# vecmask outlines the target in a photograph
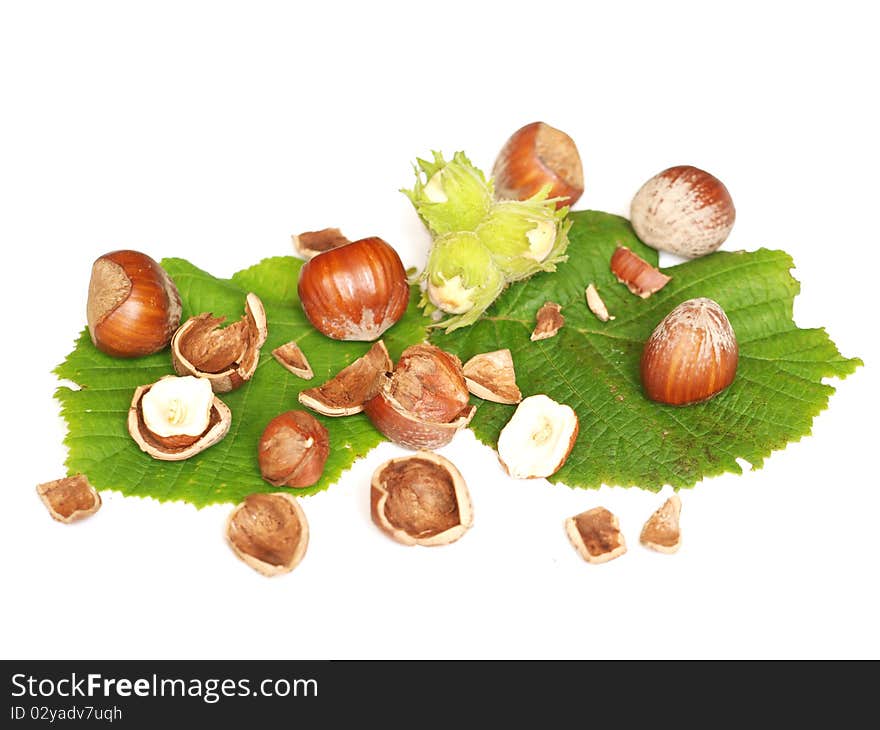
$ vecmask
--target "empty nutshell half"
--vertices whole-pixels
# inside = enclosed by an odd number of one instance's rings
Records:
[[[83,473],[55,480],[37,485],[36,491],[48,510],[53,519],[66,524],[88,517],[98,511],[102,504],[100,496]]]
[[[420,451],[415,454],[392,459],[380,465],[374,472],[371,483],[371,515],[374,523],[396,541],[406,545],[438,546],[448,544],[459,539],[473,524],[473,512],[469,492],[462,476],[456,467],[447,459],[430,451]]]
[[[280,575],[292,571],[301,561],[306,553],[309,537],[309,530],[306,518],[296,498],[286,493],[256,493],[250,495],[241,503],[234,508],[227,521],[226,535],[228,542],[235,553],[242,561],[262,574],[268,576]]]
[[[617,517],[604,507],[597,507],[569,518],[565,522],[565,529],[570,541],[578,552],[587,562],[597,564],[607,562],[622,555],[627,551],[623,535],[620,531]]]
[[[681,533],[679,523],[681,508],[681,501],[678,495],[673,495],[647,520],[641,532],[640,540],[643,545],[661,553],[672,554],[678,551],[681,543]]]

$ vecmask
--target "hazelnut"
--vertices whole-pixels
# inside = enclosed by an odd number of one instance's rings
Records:
[[[258,460],[262,477],[272,485],[299,488],[311,486],[320,479],[329,453],[329,435],[327,429],[312,415],[304,411],[288,411],[277,416],[268,423],[260,439],[258,447]]]
[[[403,352],[393,373],[382,375],[378,392],[364,404],[364,410],[373,425],[384,435],[397,444],[415,449],[433,449],[449,443],[457,431],[469,423],[476,409],[469,404],[469,395],[459,358],[430,344],[419,344],[408,348]]]
[[[374,396],[381,388],[386,372],[392,370],[392,362],[383,341],[373,344],[367,353],[342,370],[330,380],[317,387],[304,390],[299,393],[298,399],[301,404],[323,415],[336,417],[355,414],[363,411],[365,402]]]
[[[102,503],[98,493],[83,474],[76,475],[47,482],[37,486],[37,492],[53,519],[66,524],[89,516],[98,511]]]
[[[724,311],[719,304],[709,298],[695,298],[679,304],[662,320],[646,342],[641,359],[641,376],[646,396],[650,399],[664,404],[684,405],[707,400],[726,388],[734,381],[738,363],[738,347],[734,331]]]
[[[309,538],[309,532],[307,520],[296,498],[286,493],[257,493],[250,495],[232,511],[228,519],[226,533],[229,544],[238,557],[248,565],[264,575],[271,576],[290,572],[300,563],[306,552]]]
[[[413,455],[392,459],[379,466],[374,473],[371,482],[371,513],[374,523],[394,539],[404,544],[430,546],[448,544],[460,538],[473,524],[473,513],[469,494],[465,481],[455,466],[448,460],[432,452],[420,451]]]
[[[493,168],[496,196],[500,199],[524,200],[535,195],[546,186],[550,186],[550,198],[560,198],[557,207],[573,205],[580,197],[584,190],[582,163],[575,142],[562,131],[542,122],[534,122],[521,128],[510,137],[500,152]]]
[[[534,478],[549,477],[560,469],[568,458],[578,435],[579,425],[577,416],[570,406],[558,403],[545,395],[539,394],[524,398],[499,435],[497,447],[499,460],[510,476],[516,478]]]
[[[478,354],[467,361],[462,369],[468,389],[472,394],[485,400],[505,404],[516,404],[522,400],[522,395],[516,384],[514,365],[511,352],[508,348],[496,351]]]
[[[611,259],[610,266],[612,272],[620,283],[626,285],[630,292],[644,299],[649,297],[664,287],[671,279],[625,246],[618,245]]]
[[[572,544],[585,561],[596,564],[607,562],[627,552],[623,535],[620,531],[617,517],[608,510],[602,507],[597,507],[567,519],[565,523],[566,532]]]
[[[679,524],[679,519],[681,508],[681,501],[678,495],[673,495],[650,517],[643,527],[640,537],[641,543],[647,547],[659,552],[669,554],[676,553],[680,546],[681,536]]]
[[[298,292],[304,313],[315,328],[329,337],[340,340],[373,341],[402,317],[408,306],[410,290],[405,270],[396,251],[381,238],[373,237],[360,240],[319,254],[304,264],[300,272]]]
[[[252,292],[246,296],[244,316],[238,321],[224,328],[218,327],[225,321],[225,317],[215,317],[210,313],[204,313],[188,319],[175,333],[171,341],[172,364],[179,375],[191,375],[206,379],[215,392],[222,393],[237,389],[252,377],[258,365],[261,348],[267,338],[267,326],[265,310],[260,299]]]
[[[119,250],[101,256],[94,262],[89,287],[87,307],[87,322],[92,341],[98,349],[109,355],[119,357],[138,357],[158,352],[167,346],[180,321],[181,302],[177,288],[171,278],[157,262],[145,254],[130,250]]]
[[[716,250],[726,240],[735,222],[735,211],[732,199],[726,187],[714,176],[693,166],[675,166],[667,169],[647,181],[636,194],[631,205],[631,222],[636,233],[643,242],[654,248],[689,257],[703,256]]]
[[[129,410],[127,422],[129,433],[141,449],[155,459],[167,461],[180,461],[199,453],[220,441],[227,433],[231,424],[231,410],[212,393],[210,383],[206,380],[189,376],[181,377],[167,376],[152,384],[138,387],[135,391]]]

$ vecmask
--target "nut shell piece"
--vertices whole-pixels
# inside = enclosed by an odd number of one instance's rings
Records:
[[[556,207],[572,205],[580,198],[584,190],[584,184],[582,164],[576,145],[569,135],[543,122],[533,122],[521,128],[508,139],[498,156],[493,168],[496,198],[502,199],[524,200],[536,194],[549,184],[551,198],[561,198]]]
[[[722,182],[710,174],[693,166],[677,166],[666,169],[646,182],[636,194],[631,205],[631,222],[636,233],[643,242],[654,248],[689,257],[703,256],[716,250],[729,236],[735,221],[735,209],[730,194]]]
[[[144,421],[141,403],[143,396],[149,391],[153,384],[137,387],[134,393],[128,414],[127,423],[128,431],[141,450],[158,460],[167,461],[179,461],[184,460],[201,452],[223,439],[231,425],[231,412],[227,405],[214,395],[209,423],[205,431],[199,437],[177,437],[163,438],[151,432]]]
[[[495,351],[478,354],[469,359],[464,365],[462,369],[468,389],[472,394],[482,399],[504,404],[516,404],[522,400],[521,392],[516,384],[514,363],[509,348]]]
[[[298,295],[305,314],[314,327],[327,336],[339,340],[374,341],[402,317],[408,305],[410,289],[406,272],[396,251],[381,238],[371,237],[329,250],[316,256],[304,264],[300,272],[298,287]]]
[[[328,228],[317,231],[304,232],[291,237],[295,252],[303,259],[308,260],[326,251],[351,243],[341,232],[339,228]]]
[[[342,370],[330,380],[317,387],[301,391],[298,396],[299,403],[323,415],[336,417],[355,414],[363,411],[365,402],[374,396],[382,386],[386,373],[394,367],[383,341],[374,343],[367,353]]]
[[[103,352],[114,357],[138,357],[158,352],[166,347],[179,324],[182,309],[179,293],[173,281],[160,264],[145,254],[131,250],[118,250],[101,256],[94,262],[88,291],[87,314],[88,327],[92,341]]]
[[[55,480],[37,485],[36,490],[54,520],[67,524],[87,517],[98,511],[102,503],[100,496],[83,473]]]
[[[221,393],[237,389],[252,377],[258,365],[261,348],[267,337],[267,323],[265,311],[261,301],[255,294],[250,293],[246,296],[244,317],[224,329],[218,326],[224,322],[224,317],[214,317],[208,312],[190,318],[178,328],[171,341],[172,364],[179,375],[192,375],[210,380],[214,392]]]
[[[329,452],[329,434],[326,428],[310,414],[304,411],[288,411],[273,418],[265,428],[258,445],[258,460],[263,478],[272,485],[299,488],[311,486],[321,478]]]
[[[518,405],[516,410],[499,435],[497,449],[500,462],[509,475],[514,478],[534,478],[549,477],[560,469],[567,459],[577,438],[579,427],[577,415],[570,406],[558,403],[544,394],[528,396]]]
[[[596,564],[607,562],[627,552],[623,535],[620,531],[617,517],[608,510],[602,507],[598,507],[568,518],[565,522],[565,529],[571,543],[582,557],[588,562]]]
[[[447,544],[459,539],[473,524],[473,512],[469,492],[462,476],[455,466],[443,457],[429,451],[420,451],[415,454],[388,460],[375,470],[371,483],[371,515],[374,523],[395,540],[406,545],[434,546]]]
[[[626,285],[630,292],[644,299],[649,297],[664,287],[672,279],[633,252],[628,247],[619,245],[612,256],[610,266],[612,272],[621,284]]]
[[[296,341],[291,341],[274,349],[271,354],[279,364],[293,374],[303,379],[309,380],[315,376],[308,360]]]
[[[244,501],[234,508],[227,521],[226,538],[237,557],[265,576],[272,576],[290,572],[300,563],[306,553],[309,537],[308,523],[297,499],[288,493],[257,493],[247,496]]]
[[[561,312],[561,306],[553,302],[545,302],[538,311],[536,315],[536,325],[530,337],[530,341],[538,341],[555,336],[564,324],[565,320]]]
[[[585,290],[585,297],[588,307],[595,316],[602,322],[607,322],[616,318],[614,315],[610,315],[604,301],[599,294],[594,284],[590,283]]]
[[[681,501],[678,495],[673,495],[647,520],[641,532],[640,540],[643,545],[656,551],[667,554],[672,554],[678,551],[681,543],[681,533],[679,523],[681,508]]]
[[[686,405],[707,400],[728,387],[734,380],[738,364],[738,346],[735,333],[725,312],[716,301],[706,298],[694,298],[679,304],[659,324],[646,342],[641,359],[641,377],[646,396],[653,401],[671,405]]]

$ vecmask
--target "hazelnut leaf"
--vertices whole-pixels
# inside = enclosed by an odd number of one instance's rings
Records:
[[[617,246],[624,245],[655,266],[658,252],[639,242],[627,219],[595,211],[573,212],[567,262],[558,264],[556,273],[542,273],[512,286],[469,328],[447,334],[434,330],[430,341],[466,361],[480,352],[510,348],[516,368],[517,383],[524,396],[542,393],[575,409],[580,422],[579,437],[566,463],[550,480],[573,486],[596,488],[603,484],[659,489],[667,484],[688,488],[705,477],[726,472],[742,473],[737,457],[759,468],[771,453],[810,433],[813,418],[827,405],[834,388],[822,382],[823,377],[845,377],[863,363],[857,358],[844,358],[823,329],[799,329],[792,319],[792,306],[801,285],[789,274],[794,262],[784,251],[719,252],[666,269],[672,281],[648,299],[636,297],[617,281],[608,264]],[[732,385],[710,401],[685,407],[662,406],[644,398],[638,367],[643,345],[662,318],[676,305],[692,297],[709,297],[721,304],[735,329],[740,351],[739,370]],[[481,441],[495,448],[499,434],[515,407],[482,401],[470,426]],[[548,300],[562,305],[566,324],[553,339],[533,342],[529,339],[538,309]],[[601,323],[584,304],[583,291],[593,282],[617,319]]]
[[[72,382],[55,391],[69,429],[65,442],[70,449],[66,464],[71,473],[84,472],[97,490],[112,489],[131,495],[189,502],[199,507],[214,503],[239,503],[250,493],[279,491],[261,478],[257,457],[257,443],[269,420],[286,410],[301,408],[297,400],[298,392],[311,384],[285,370],[271,355],[273,348],[295,340],[307,355],[318,382],[327,379],[365,353],[373,343],[334,341],[318,333],[305,318],[297,298],[297,278],[303,262],[292,257],[275,257],[235,274],[228,280],[219,279],[181,259],[167,259],[160,262],[178,286],[183,304],[183,319],[204,312],[227,317],[228,323],[238,320],[248,291],[259,295],[267,312],[268,336],[254,377],[239,389],[222,396],[232,411],[232,426],[225,438],[200,454],[180,462],[158,462],[141,451],[129,435],[125,423],[134,388],[173,373],[169,350],[133,360],[108,357],[94,347],[86,330],[80,335],[73,350],[55,372],[59,377]],[[330,432],[331,450],[322,478],[316,485],[292,491],[297,495],[313,493],[333,484],[352,463],[384,440],[363,414],[342,418],[317,417]],[[418,296],[414,290],[406,315],[382,337],[395,360],[408,345],[424,341],[428,322],[417,307]]]

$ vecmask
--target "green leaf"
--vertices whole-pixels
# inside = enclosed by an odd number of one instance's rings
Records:
[[[68,425],[68,468],[70,473],[85,472],[97,489],[114,489],[129,495],[154,497],[159,500],[183,500],[199,506],[222,502],[238,502],[252,492],[278,490],[261,479],[256,458],[257,443],[267,421],[282,411],[301,408],[297,400],[298,391],[324,381],[367,351],[371,343],[339,342],[323,336],[309,324],[300,308],[296,288],[301,262],[291,257],[270,258],[223,281],[180,259],[166,259],[162,263],[179,288],[184,307],[183,318],[209,310],[234,322],[242,316],[246,292],[252,291],[262,298],[268,317],[268,337],[254,378],[236,391],[219,396],[233,411],[232,427],[223,441],[184,462],[160,462],[140,451],[127,432],[126,417],[134,389],[173,372],[168,351],[135,360],[116,359],[103,354],[93,346],[86,330],[81,334],[71,355],[54,371],[62,378],[70,381],[80,389],[63,386],[55,392]],[[312,493],[333,484],[353,462],[384,440],[363,415],[341,418],[318,417],[330,432],[331,452],[322,478],[314,487],[296,490],[297,495]],[[395,360],[406,346],[424,340],[427,321],[418,311],[418,290],[413,289],[407,314],[382,337]],[[283,369],[270,354],[274,348],[291,340],[297,340],[314,369],[315,379],[306,382]]]
[[[463,361],[480,352],[509,348],[513,355],[519,386],[525,396],[541,392],[576,409],[580,423],[579,437],[566,464],[551,480],[581,487],[597,487],[603,484],[659,489],[666,485],[689,487],[708,475],[741,471],[738,457],[759,468],[770,453],[810,433],[813,418],[825,408],[834,389],[821,381],[825,376],[843,377],[853,372],[862,361],[843,357],[823,329],[799,330],[792,320],[792,305],[800,284],[790,275],[793,261],[785,252],[762,249],[755,252],[718,253],[666,269],[673,281],[646,301],[634,296],[610,273],[609,260],[619,242],[656,265],[657,253],[639,242],[625,218],[588,210],[573,214],[567,262],[559,265],[556,274],[540,274],[507,290],[474,326],[448,334],[434,331],[431,342],[458,355]],[[678,303],[697,296],[714,298],[726,311],[737,334],[741,359],[734,384],[709,402],[680,408],[649,402],[641,393],[639,361],[643,344],[660,320]],[[494,448],[499,432],[515,408],[476,400],[479,408],[471,426],[479,439]],[[529,338],[538,308],[547,300],[562,304],[565,324],[556,337],[532,343]],[[583,290],[593,281],[616,320],[601,323],[586,307]]]

